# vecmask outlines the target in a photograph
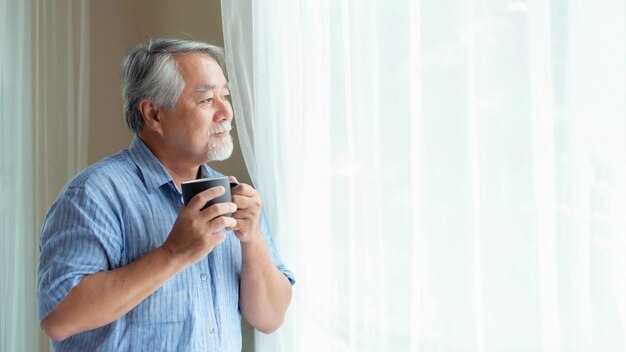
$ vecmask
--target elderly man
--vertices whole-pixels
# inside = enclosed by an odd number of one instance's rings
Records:
[[[215,204],[202,210],[206,202],[223,194],[225,188],[215,187],[200,193],[186,206],[182,204],[181,183],[192,179],[222,176],[205,164],[210,161],[228,159],[233,147],[230,131],[233,114],[229,99],[229,85],[225,74],[223,52],[220,48],[199,42],[159,39],[142,44],[131,51],[123,62],[123,91],[126,122],[135,135],[130,147],[87,168],[67,184],[47,214],[42,230],[40,246],[41,253],[37,287],[42,328],[52,339],[56,351],[241,351],[241,315],[255,328],[268,334],[281,325],[292,294],[293,276],[277,255],[262,211],[260,194],[249,185],[241,184],[232,189],[232,202]]]

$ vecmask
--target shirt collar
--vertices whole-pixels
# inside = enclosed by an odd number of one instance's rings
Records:
[[[139,136],[135,135],[129,148],[129,153],[142,174],[145,187],[151,192],[168,183],[174,184],[172,177],[148,147],[144,143]],[[201,164],[199,171],[200,171],[199,178],[205,178],[222,176],[206,164]]]
[[[212,175],[216,174],[209,168],[207,164],[201,164],[200,167],[199,171],[200,171],[198,179],[199,178],[205,178],[216,177]]]
[[[129,148],[129,152],[133,160],[142,173],[144,183],[148,191],[151,192],[155,190],[163,185],[173,181],[171,176],[152,152],[144,143],[139,136],[135,135]]]

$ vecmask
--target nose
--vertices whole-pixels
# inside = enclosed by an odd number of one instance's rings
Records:
[[[232,108],[229,100],[225,97],[218,97],[215,101],[216,112],[214,116],[214,121],[217,122],[229,121],[232,120],[233,116]]]

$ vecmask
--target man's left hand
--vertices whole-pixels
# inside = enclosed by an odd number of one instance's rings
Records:
[[[237,207],[237,211],[231,215],[237,220],[237,224],[233,229],[236,236],[242,243],[248,242],[262,238],[260,226],[260,221],[262,204],[260,195],[252,186],[241,183],[231,189],[232,201]],[[235,177],[229,176],[230,181],[237,181]]]

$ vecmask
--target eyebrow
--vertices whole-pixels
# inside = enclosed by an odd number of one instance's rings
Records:
[[[194,93],[200,94],[208,92],[213,90],[214,88],[215,90],[216,85],[212,84],[206,84],[195,90]],[[223,87],[224,88],[228,90],[232,89],[231,88],[231,84],[228,82],[226,82]]]

